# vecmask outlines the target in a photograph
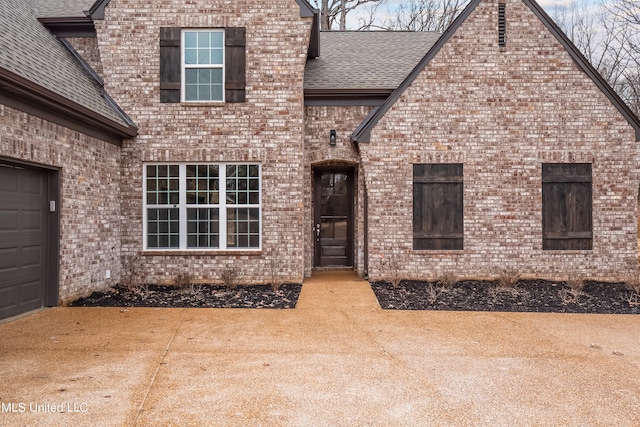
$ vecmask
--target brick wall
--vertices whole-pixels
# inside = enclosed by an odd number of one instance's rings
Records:
[[[0,156],[52,167],[60,168],[61,187],[60,222],[60,267],[59,296],[62,304],[98,289],[104,289],[117,283],[120,273],[120,193],[119,189],[120,171],[120,151],[118,147],[0,104]],[[111,273],[111,278],[106,280],[105,275],[107,268]]]
[[[364,251],[365,251],[364,236],[364,178],[360,166],[360,156],[350,140],[352,132],[364,119],[373,107],[355,106],[315,106],[305,108],[305,225],[305,275],[310,276],[314,261],[314,244],[315,240],[311,228],[314,221],[314,201],[313,168],[323,166],[340,166],[351,165],[356,168],[356,176],[357,182],[354,193],[354,218],[354,266],[359,275],[363,276],[365,272]],[[336,130],[337,141],[335,146],[329,146],[329,130]]]
[[[494,276],[503,268],[514,269],[525,275],[550,278],[581,274],[592,278],[611,279],[626,276],[637,271],[637,228],[636,219],[638,178],[636,146],[633,129],[598,88],[576,65],[558,42],[522,1],[506,0],[507,28],[507,48],[498,48],[498,0],[486,0],[481,3],[373,130],[370,144],[360,144],[369,197],[370,275],[374,278],[387,275],[380,265],[394,254],[401,262],[401,275],[405,277],[433,277],[450,271],[460,277]],[[413,163],[464,163],[464,249],[460,251],[412,251],[412,167]],[[584,162],[593,163],[593,251],[542,251],[541,163],[567,163]]]
[[[103,69],[100,57],[100,53],[97,42],[97,38],[93,37],[71,37],[66,38],[73,47],[94,70],[102,77]]]
[[[300,9],[295,0],[214,2],[201,0],[187,2],[177,1],[112,0],[106,10],[105,19],[96,23],[106,89],[139,126],[139,137],[125,143],[123,149],[123,251],[127,254],[138,254],[143,248],[142,221],[142,170],[144,162],[220,162],[249,161],[262,163],[262,238],[263,251],[256,254],[158,254],[146,253],[142,256],[147,280],[154,282],[172,281],[177,274],[188,272],[203,280],[217,280],[225,267],[234,266],[241,270],[242,282],[249,283],[268,281],[274,259],[280,280],[301,281],[303,276],[303,239],[302,230],[304,193],[303,142],[303,75],[311,23],[311,18],[300,18]],[[246,27],[247,35],[246,94],[247,102],[238,104],[160,104],[159,33],[161,27],[219,28],[231,27]]]

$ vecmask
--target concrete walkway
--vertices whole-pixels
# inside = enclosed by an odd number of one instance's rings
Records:
[[[531,426],[636,426],[640,425],[640,316],[381,311],[367,283],[344,273],[322,273],[305,282],[296,310],[55,308],[0,325],[0,426],[113,426],[146,425],[293,426],[411,426],[426,425]]]

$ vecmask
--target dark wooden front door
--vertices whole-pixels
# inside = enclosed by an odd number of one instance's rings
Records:
[[[354,178],[353,169],[317,169],[315,175],[315,267],[343,266],[348,267],[353,265],[353,194]]]

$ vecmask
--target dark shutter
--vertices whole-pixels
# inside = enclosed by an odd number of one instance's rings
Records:
[[[231,103],[245,102],[245,91],[246,81],[245,77],[246,63],[246,29],[243,27],[231,27],[225,29],[225,101]]]
[[[176,103],[180,102],[181,98],[180,94],[181,90],[181,32],[180,28],[174,28],[164,27],[160,29],[160,102],[165,103]]]
[[[463,164],[415,164],[413,174],[413,245],[415,250],[463,250]]]
[[[592,164],[543,164],[542,172],[543,220],[543,250],[591,250],[593,238],[592,225]]]

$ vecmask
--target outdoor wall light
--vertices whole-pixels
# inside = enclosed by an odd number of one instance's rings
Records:
[[[336,144],[336,130],[330,130],[330,136],[329,141],[331,146],[335,146]]]

